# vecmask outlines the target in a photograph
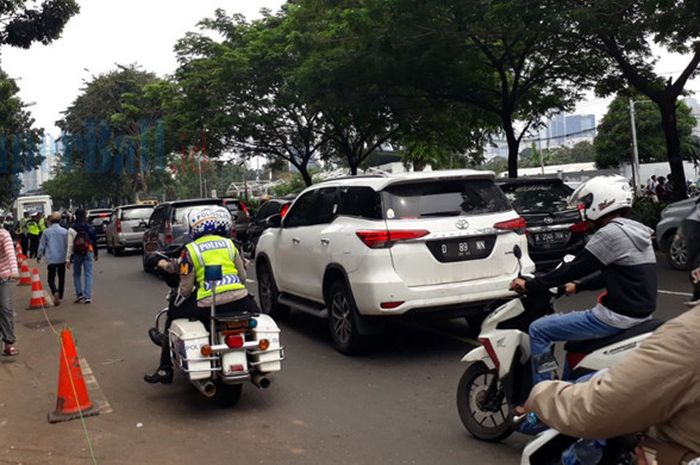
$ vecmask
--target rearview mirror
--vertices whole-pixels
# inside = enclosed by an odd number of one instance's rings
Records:
[[[282,222],[282,218],[280,214],[276,214],[267,218],[265,222],[265,226],[271,228],[277,228],[281,227]]]
[[[522,251],[520,247],[516,244],[513,248],[513,253],[515,257],[519,260],[522,258]]]

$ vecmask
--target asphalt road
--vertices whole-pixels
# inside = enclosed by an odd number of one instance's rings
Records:
[[[140,255],[115,258],[104,253],[96,266],[94,301],[90,305],[66,303],[46,311],[55,327],[70,326],[74,331],[80,356],[87,361],[100,387],[91,391],[108,413],[86,419],[86,429],[99,464],[193,464],[197,463],[316,464],[516,464],[527,439],[517,434],[498,445],[472,440],[460,422],[455,405],[455,389],[464,368],[459,359],[471,348],[476,332],[460,321],[390,324],[380,348],[372,355],[350,359],[333,350],[325,322],[296,312],[280,324],[287,358],[268,391],[246,385],[238,407],[221,411],[177,376],[173,385],[149,385],[142,381],[143,373],[156,367],[158,350],[145,335],[156,311],[164,305],[165,284],[141,271]],[[0,358],[0,464],[93,464],[80,420],[49,425],[45,416],[55,405],[59,346],[40,310],[24,311],[29,294],[25,287],[16,291],[19,358]],[[669,270],[661,256],[659,268],[659,316],[669,318],[681,312],[688,288],[686,274]],[[584,307],[595,300],[591,293],[561,299],[556,306],[563,310]]]

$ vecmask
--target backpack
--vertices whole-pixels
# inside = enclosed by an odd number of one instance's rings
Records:
[[[74,239],[73,246],[73,253],[76,255],[85,255],[89,252],[90,242],[89,236],[86,229],[80,229],[77,233]]]

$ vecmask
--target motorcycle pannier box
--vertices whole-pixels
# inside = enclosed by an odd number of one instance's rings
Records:
[[[256,367],[258,371],[265,373],[279,371],[281,370],[281,361],[283,358],[282,348],[280,344],[280,331],[273,319],[269,315],[261,314],[255,317],[257,321],[257,325],[253,332],[257,341],[264,339],[269,340],[269,348],[265,351],[256,350],[250,351],[251,365]]]
[[[206,359],[201,353],[201,347],[209,344],[209,333],[200,321],[191,321],[183,319],[177,319],[172,322],[169,332],[171,347],[173,355],[173,363],[178,365],[185,376],[190,380],[206,379],[211,377],[211,361]]]

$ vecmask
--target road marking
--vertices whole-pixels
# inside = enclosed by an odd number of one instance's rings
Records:
[[[89,396],[93,404],[100,414],[112,413],[112,408],[98,383],[93,371],[85,358],[81,358],[80,363],[81,369],[85,383],[88,389]]]
[[[658,293],[661,294],[672,295],[686,297],[692,297],[692,293],[681,292],[665,290],[658,290]]]

